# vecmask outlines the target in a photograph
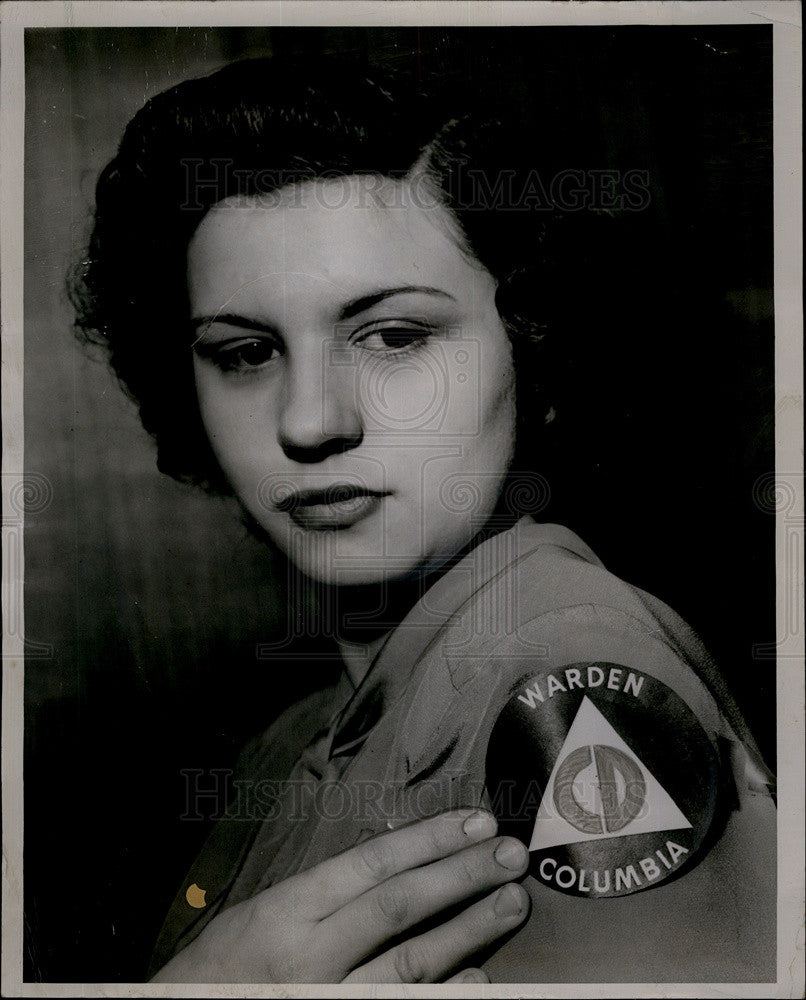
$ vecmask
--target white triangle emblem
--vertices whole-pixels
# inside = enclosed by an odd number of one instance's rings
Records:
[[[690,829],[691,825],[671,797],[589,699],[585,695],[569,730],[548,781],[538,812],[529,849],[533,851],[566,844],[677,829]]]

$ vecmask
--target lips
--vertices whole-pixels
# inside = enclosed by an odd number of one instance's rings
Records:
[[[374,491],[346,484],[334,484],[324,489],[313,489],[296,491],[276,504],[277,509],[289,513],[290,518],[299,526],[306,530],[323,531],[344,530],[364,519],[376,511],[389,493],[380,491]]]

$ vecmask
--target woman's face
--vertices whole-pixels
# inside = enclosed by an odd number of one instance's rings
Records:
[[[493,513],[512,456],[515,417],[514,374],[509,341],[494,303],[495,283],[490,274],[461,251],[444,208],[417,204],[405,182],[354,176],[285,188],[273,197],[222,201],[206,215],[188,247],[188,288],[195,331],[194,370],[202,418],[216,457],[242,504],[305,575],[329,584],[361,584],[397,579],[438,566],[467,544]]]

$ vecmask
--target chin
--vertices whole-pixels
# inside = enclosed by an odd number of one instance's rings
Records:
[[[281,547],[288,559],[299,571],[310,579],[326,586],[345,587],[366,586],[397,582],[412,578],[430,564],[430,558],[422,553],[420,544],[396,547],[392,538],[372,537],[375,533],[344,531],[340,532],[297,532],[293,539],[285,539]]]
[[[464,547],[473,535],[472,525],[463,520],[452,523],[441,523],[437,531],[434,525],[424,533],[418,520],[407,517],[395,518],[387,515],[364,520],[344,530],[308,530],[292,524],[287,518],[263,525],[274,543],[297,570],[313,581],[326,586],[366,586],[406,581],[438,569]]]
[[[377,586],[387,583],[397,582],[410,576],[409,572],[401,572],[399,567],[370,567],[350,567],[334,571],[333,567],[323,567],[315,565],[301,565],[297,568],[306,576],[315,582],[326,586],[343,587]]]

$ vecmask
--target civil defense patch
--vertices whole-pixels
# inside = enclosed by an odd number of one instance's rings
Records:
[[[617,663],[591,662],[537,670],[519,680],[492,729],[486,760],[486,785],[501,834],[519,837],[530,850],[530,874],[552,889],[587,898],[622,896],[658,885],[694,865],[715,815],[720,784],[718,753],[689,706],[665,684],[641,671]]]

